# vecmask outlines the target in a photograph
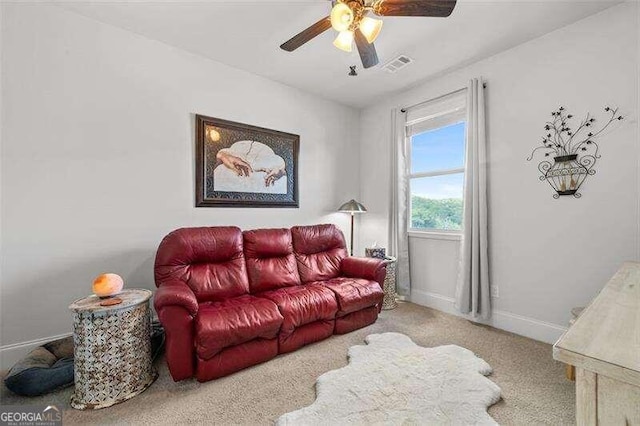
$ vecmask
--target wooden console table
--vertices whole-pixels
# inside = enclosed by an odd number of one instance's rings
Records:
[[[640,263],[629,262],[624,264],[564,335],[554,344],[553,355],[555,359],[576,367],[576,422],[579,426],[588,425],[640,425]]]

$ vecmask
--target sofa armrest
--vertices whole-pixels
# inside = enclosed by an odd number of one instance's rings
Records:
[[[154,296],[154,306],[166,334],[165,345],[165,356],[171,376],[176,381],[187,379],[193,376],[195,371],[194,332],[194,319],[198,312],[198,304],[194,293],[183,281],[173,280],[161,284]]]
[[[154,306],[157,312],[160,312],[163,308],[176,306],[184,308],[192,317],[196,317],[198,310],[198,303],[195,295],[191,289],[182,281],[177,280],[173,280],[168,282],[162,283],[156,292],[154,298]]]
[[[386,264],[383,260],[374,258],[369,258],[347,257],[342,260],[341,267],[342,276],[353,278],[360,278],[372,280],[378,282],[382,288],[386,274]]]

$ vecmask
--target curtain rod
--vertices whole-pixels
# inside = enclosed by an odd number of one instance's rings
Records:
[[[451,95],[461,92],[467,89],[467,87],[463,87],[454,91],[441,95],[435,98],[434,98],[424,101],[405,107],[404,107],[399,110],[403,113],[406,113],[409,109],[414,108],[421,105],[432,102]],[[483,82],[483,88],[487,87],[486,81],[484,84]]]

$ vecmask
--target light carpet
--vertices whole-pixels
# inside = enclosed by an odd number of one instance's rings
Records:
[[[488,363],[474,355],[471,351],[456,345],[449,345],[427,348],[418,346],[406,335],[390,332],[366,336],[366,344],[348,348],[349,365],[326,373],[318,378],[316,386],[317,398],[311,406],[283,415],[277,422],[278,426],[311,425],[405,425],[409,424],[424,425],[446,424],[455,425],[497,425],[485,410],[500,399],[500,388],[484,376],[492,372]]]
[[[575,425],[575,403],[573,382],[566,381],[562,364],[552,359],[552,349],[550,345],[485,326],[478,325],[451,315],[410,303],[401,303],[396,310],[383,311],[375,324],[345,335],[335,336],[221,379],[200,384],[193,379],[177,383],[171,380],[163,358],[158,360],[159,378],[149,389],[129,401],[103,410],[91,411],[78,411],[70,408],[69,401],[73,389],[69,388],[49,395],[35,398],[24,398],[12,394],[0,385],[0,403],[5,404],[28,404],[55,405],[63,410],[64,425],[87,424],[152,425],[215,424],[223,425],[238,424],[271,424],[282,415],[309,405],[316,399],[315,384],[317,378],[324,373],[347,365],[347,351],[349,347],[362,344],[366,335],[385,332],[397,332],[407,335],[417,344],[424,347],[433,347],[452,344],[467,348],[489,363],[494,369],[490,379],[502,389],[502,400],[490,407],[488,412],[500,425]]]

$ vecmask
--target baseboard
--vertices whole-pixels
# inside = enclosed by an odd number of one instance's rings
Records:
[[[0,346],[0,369],[8,369],[19,360],[21,359],[32,350],[51,341],[67,337],[72,335],[72,333],[67,333],[23,342]]]
[[[568,328],[562,326],[536,319],[500,310],[494,310],[489,321],[482,321],[482,323],[507,331],[536,340],[551,344],[555,343]],[[411,302],[429,307],[443,312],[469,319],[472,318],[457,311],[454,305],[454,299],[450,297],[428,292],[416,290],[412,290],[411,295]]]
[[[491,325],[497,328],[512,332],[517,334],[547,343],[553,344],[567,331],[567,327],[555,324],[529,317],[519,315],[504,311],[496,310],[493,315]]]
[[[415,290],[411,290],[410,302],[429,307],[449,314],[452,314],[458,316],[464,316],[455,309],[454,303],[454,299],[452,298],[434,293]]]

